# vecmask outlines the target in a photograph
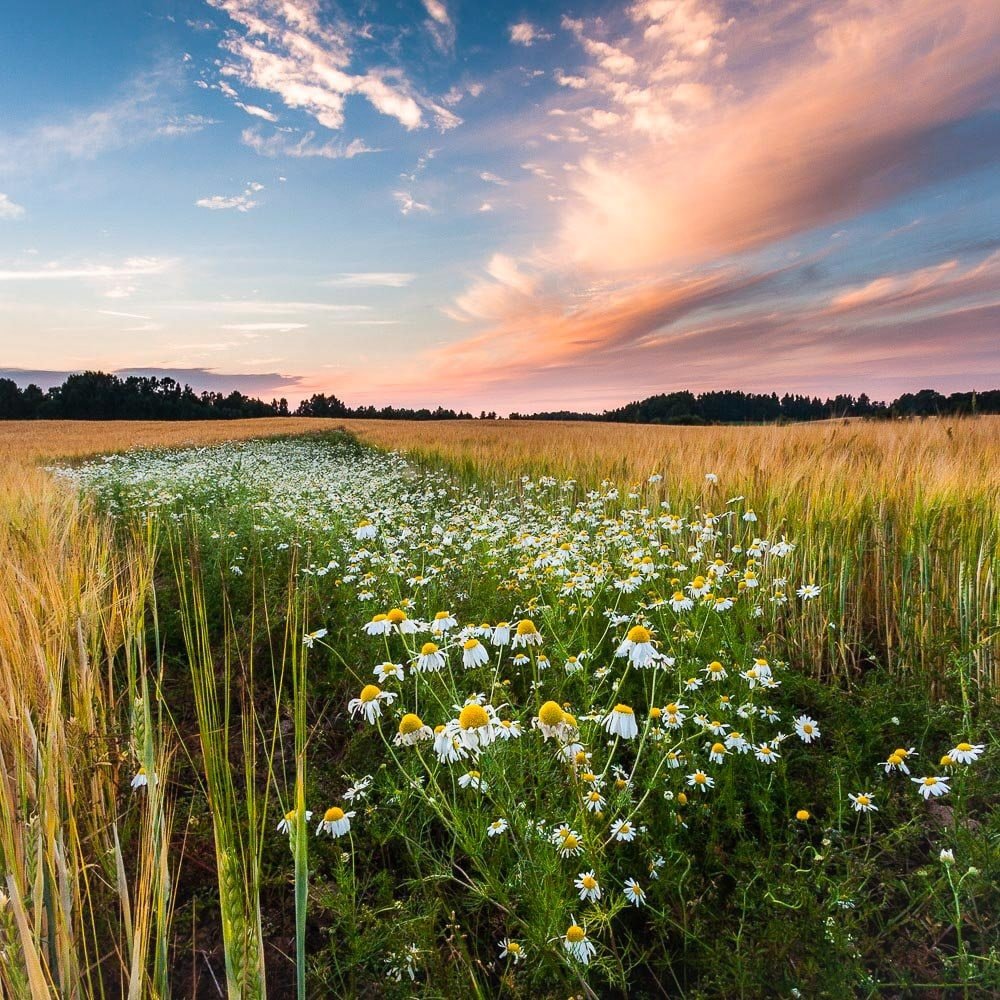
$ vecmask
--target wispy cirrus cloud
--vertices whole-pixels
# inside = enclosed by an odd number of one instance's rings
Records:
[[[343,272],[321,283],[330,287],[365,288],[382,287],[399,288],[409,286],[417,276],[410,272],[383,272]]]
[[[456,29],[445,3],[441,0],[422,0],[423,5],[429,17],[425,22],[425,26],[432,38],[436,47],[444,53],[451,53],[454,49],[456,37]]]
[[[0,220],[15,220],[23,218],[26,213],[24,207],[14,202],[4,193],[0,193]]]
[[[248,212],[259,205],[257,197],[260,191],[264,190],[264,185],[257,182],[249,182],[241,193],[229,196],[217,195],[201,198],[196,201],[195,205],[212,211],[233,210],[242,213]]]
[[[228,56],[221,69],[222,76],[238,80],[244,85],[276,94],[288,108],[304,110],[326,129],[339,130],[345,122],[345,101],[351,94],[364,98],[377,112],[397,120],[407,131],[427,126],[429,118],[441,131],[455,127],[462,120],[442,104],[421,93],[398,67],[357,69],[353,67],[355,29],[345,20],[323,12],[315,0],[283,0],[282,4],[265,0],[207,0],[212,6],[226,14],[237,27],[226,32],[220,46]],[[436,0],[429,21],[444,39],[450,19],[443,4]]]
[[[217,123],[215,119],[181,110],[181,97],[183,78],[174,65],[162,64],[151,71],[137,75],[122,89],[120,95],[92,108],[75,111],[63,117],[44,120],[18,132],[0,131],[0,169],[8,173],[29,173],[66,160],[92,160],[104,154],[155,140],[183,137],[197,133]]]
[[[528,47],[532,46],[537,42],[548,41],[554,38],[552,34],[543,30],[529,21],[521,21],[509,26],[509,38],[512,43]]]
[[[282,131],[276,132],[270,136],[264,136],[260,129],[244,129],[241,135],[241,141],[260,155],[273,158],[288,156],[297,159],[319,158],[324,159],[352,159],[357,156],[382,151],[368,145],[364,140],[357,138],[345,143],[339,140],[317,141],[315,131],[308,131],[295,138],[294,134]]]
[[[151,257],[132,257],[113,263],[80,262],[72,263],[53,261],[40,266],[7,268],[0,268],[0,282],[89,280],[100,279],[119,279],[162,274],[170,269],[174,263],[172,259]]]

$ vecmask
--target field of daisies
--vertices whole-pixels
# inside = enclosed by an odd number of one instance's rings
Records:
[[[805,624],[826,626],[827,582],[804,574],[798,524],[763,524],[751,496],[729,496],[723,470],[706,470],[702,503],[679,507],[655,468],[640,485],[534,478],[473,482],[329,435],[112,456],[57,470],[114,521],[116,538],[152,567],[127,640],[108,634],[107,713],[114,723],[106,780],[114,781],[114,850],[94,860],[87,897],[109,901],[88,911],[90,962],[77,995],[280,997],[831,997],[986,996],[1000,991],[1000,757],[996,703],[977,697],[959,677],[944,700],[871,671],[850,686],[815,681],[794,640]],[[13,995],[31,995],[33,968],[9,951],[18,936],[8,909],[2,974]],[[25,893],[59,891],[38,879]]]

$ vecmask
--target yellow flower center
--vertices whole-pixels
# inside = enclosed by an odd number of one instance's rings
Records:
[[[520,945],[516,942],[508,942],[507,947],[507,952],[516,955],[521,953],[522,949]]]
[[[324,822],[337,822],[345,818],[345,812],[339,807],[330,807],[324,814]]]
[[[940,759],[939,766],[945,767],[952,766],[954,762],[953,758],[949,755],[946,754]]]
[[[927,787],[931,787],[937,784],[938,780],[937,778],[932,776],[933,777],[925,777],[923,780],[923,784]]]
[[[446,611],[440,611],[435,614],[435,620],[440,621],[450,617],[450,612]]]
[[[481,776],[481,772],[477,770],[470,770],[468,773],[469,777],[477,781]]]
[[[420,717],[413,713],[407,713],[401,718],[399,726],[399,733],[403,735],[413,734],[423,728],[423,723]]]
[[[662,711],[659,707],[655,706],[650,709],[649,715],[651,719],[660,719],[662,715]]]
[[[529,619],[521,619],[518,624],[516,630],[517,635],[522,636],[537,634],[537,629],[534,623]]]
[[[375,615],[372,620],[372,623],[376,623],[381,622],[388,620],[388,615],[379,613]]]
[[[724,754],[726,751],[724,744],[717,742],[712,745],[711,752],[715,754]]]
[[[393,608],[388,612],[386,616],[390,622],[397,625],[406,620],[407,616],[404,611],[398,608]]]
[[[863,795],[859,795],[856,800],[859,805],[865,806],[869,805],[871,800],[869,796]]]
[[[709,668],[710,672],[715,673],[720,673],[724,669],[722,664],[718,661],[714,661],[709,664]]]
[[[587,755],[586,751],[577,751],[574,758],[574,762],[578,765],[584,765],[587,761]]]
[[[666,706],[665,710],[668,715],[676,715],[678,712],[678,707],[676,703],[671,703]]]
[[[892,755],[905,759],[909,754],[907,750],[902,748],[897,748]]]
[[[694,779],[695,783],[700,784],[704,784],[706,780],[706,775],[700,772],[695,772]]]
[[[682,591],[675,591],[673,594],[673,601],[682,601],[685,596]]]
[[[693,582],[693,586],[697,588],[702,588],[705,584],[705,578],[702,576],[697,576]]]
[[[625,704],[619,703],[614,708],[613,712],[617,714],[622,714],[630,716],[634,715],[633,709]]]
[[[489,722],[489,715],[482,706],[475,704],[471,704],[464,707],[459,714],[459,725],[464,730],[479,728],[486,726]]]
[[[811,818],[811,814],[805,809],[801,809],[796,812],[795,817],[798,821],[804,822],[807,821]]]
[[[588,796],[588,800],[592,802],[599,802],[601,799],[601,794],[597,791],[591,791]]]
[[[421,648],[421,654],[426,656],[438,652],[439,646],[432,642],[426,642]]]
[[[967,752],[972,750],[972,745],[966,742],[962,742],[957,745],[957,749],[963,752]]]
[[[360,700],[364,703],[368,703],[377,699],[381,693],[381,690],[377,685],[369,684],[364,686],[360,694]]]
[[[465,641],[463,645],[463,649],[467,651],[475,648],[480,645],[479,640],[475,638],[470,638]]]
[[[642,644],[649,643],[651,639],[651,632],[646,628],[637,624],[631,628],[627,634],[628,640],[635,644]]]
[[[576,849],[579,845],[579,840],[574,834],[570,833],[563,836],[563,847],[569,849]]]
[[[683,806],[687,804],[688,800],[686,793],[680,792],[677,796],[677,801],[679,805]]]
[[[554,701],[548,701],[542,705],[539,711],[539,720],[547,726],[553,727],[562,724],[564,720],[564,713],[562,707]]]
[[[597,887],[597,879],[587,873],[581,880],[582,886],[588,890],[592,890]]]
[[[582,942],[586,936],[584,929],[578,925],[574,924],[568,928],[566,935],[566,940],[574,944]]]

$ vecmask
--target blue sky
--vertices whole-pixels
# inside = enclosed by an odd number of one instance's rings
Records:
[[[41,371],[163,369],[198,385],[228,381],[266,396],[334,392],[351,402],[461,405],[470,409],[601,408],[662,390],[719,388],[893,395],[928,385],[947,391],[1000,385],[999,123],[996,12],[979,0],[727,3],[680,0],[518,6],[411,0],[340,7],[317,0],[217,0],[213,2],[9,3],[0,57],[0,369]]]

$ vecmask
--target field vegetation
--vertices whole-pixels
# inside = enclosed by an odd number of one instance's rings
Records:
[[[0,848],[5,876],[0,922],[0,981],[10,997],[323,996],[978,996],[1000,991],[998,714],[1000,417],[963,420],[744,428],[278,419],[204,424],[2,424],[0,608]]]

